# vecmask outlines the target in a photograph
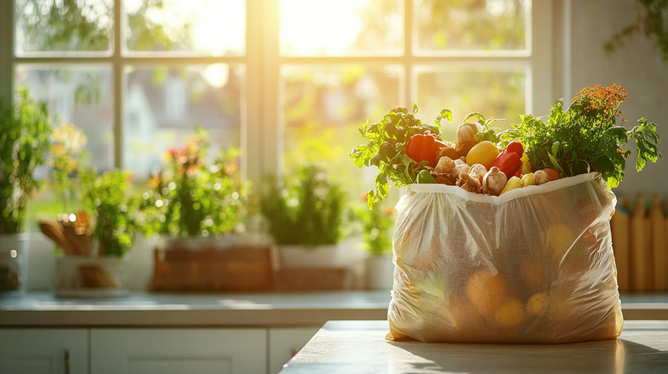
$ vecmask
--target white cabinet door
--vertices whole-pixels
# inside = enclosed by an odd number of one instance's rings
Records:
[[[0,329],[0,373],[23,374],[83,374],[88,373],[88,329]]]
[[[267,332],[264,328],[232,329],[212,329],[91,329],[91,374],[179,374],[183,373],[194,374],[225,374],[229,373],[242,374],[267,373]]]
[[[318,331],[320,327],[305,327],[303,328],[270,328],[269,333],[269,374],[277,374],[287,362],[303,348],[306,344]]]

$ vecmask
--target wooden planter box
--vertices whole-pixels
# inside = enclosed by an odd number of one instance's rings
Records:
[[[197,250],[183,249],[155,250],[155,263],[153,277],[150,289],[154,291],[201,291],[205,292],[238,291],[250,292],[255,291],[266,291],[274,289],[271,253],[271,248],[267,246],[236,245],[225,249],[209,249]]]

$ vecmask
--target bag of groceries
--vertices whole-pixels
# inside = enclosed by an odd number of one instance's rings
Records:
[[[619,106],[628,95],[620,85],[582,89],[565,110],[563,100],[557,100],[546,119],[521,114],[521,122],[502,132],[488,125],[495,121],[475,112],[468,114],[456,129],[457,143],[440,138],[452,131],[442,131],[441,120],[452,122],[452,111],[443,109],[432,124],[425,124],[415,117],[418,108],[395,107],[379,121],[362,125],[359,130],[366,143],[354,148],[350,156],[357,166],[377,167],[376,186],[366,194],[369,207],[389,196],[389,182],[398,187],[406,187],[406,194],[398,203],[393,245],[395,267],[392,297],[388,312],[390,329],[387,340],[413,339],[425,342],[477,342],[560,343],[617,338],[621,333],[623,324],[609,222],[617,200],[610,190],[622,181],[627,159],[632,152],[624,146],[631,140],[635,141],[637,153],[636,171],[641,171],[648,161],[656,162],[660,155],[656,125],[642,117],[631,130],[624,127]]]
[[[621,334],[623,322],[617,285],[609,222],[616,202],[615,196],[597,173],[589,173],[544,184],[513,190],[501,196],[474,195],[458,187],[438,184],[411,184],[396,207],[397,215],[394,237],[394,285],[388,315],[390,330],[386,338],[396,341],[406,337],[425,342],[478,342],[561,343],[616,338]]]

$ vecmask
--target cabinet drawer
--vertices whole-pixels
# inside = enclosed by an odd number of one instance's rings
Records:
[[[88,329],[0,329],[0,373],[58,374],[84,374],[88,372]]]
[[[267,336],[266,329],[213,329],[91,329],[91,374],[155,374],[190,373],[194,374],[223,373],[237,373],[242,374],[267,373]]]

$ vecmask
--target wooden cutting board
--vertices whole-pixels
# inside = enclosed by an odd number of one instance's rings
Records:
[[[631,233],[630,231],[631,246],[630,267],[631,271],[630,282],[631,290],[641,291],[652,290],[651,244],[648,236],[649,230],[649,219],[646,218],[646,213],[645,200],[643,195],[639,194],[634,208],[631,213]]]
[[[653,290],[662,291],[666,290],[667,276],[666,259],[667,255],[666,246],[665,219],[660,204],[660,199],[658,195],[654,195],[649,217],[652,234],[651,237],[652,242]]]

